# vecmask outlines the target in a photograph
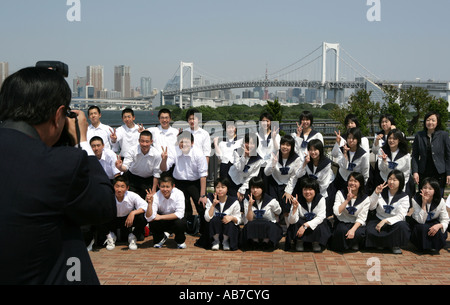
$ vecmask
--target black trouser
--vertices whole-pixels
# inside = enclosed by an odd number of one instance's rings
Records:
[[[142,214],[135,215],[133,223],[131,227],[126,227],[125,222],[128,216],[121,217],[117,217],[108,223],[99,226],[99,233],[103,236],[107,235],[110,231],[116,233],[117,229],[120,229],[121,235],[121,240],[126,241],[128,237],[128,234],[133,233],[138,239],[140,234],[143,234],[145,226],[148,224],[144,216],[144,213],[140,213]],[[134,231],[133,229],[134,226]]]
[[[153,185],[153,181],[154,177],[153,176],[145,178],[134,174],[129,171],[125,172],[125,176],[128,180],[130,189],[129,190],[138,194],[141,198],[145,199],[146,197],[146,190],[148,189],[152,189]]]
[[[178,218],[173,220],[154,220],[149,223],[149,228],[153,235],[153,240],[155,244],[160,242],[164,237],[164,232],[175,233],[175,240],[177,244],[181,244],[185,242],[186,238],[185,236],[186,226],[186,222],[185,218],[179,219]]]
[[[202,203],[199,203],[200,195],[200,179],[195,181],[179,180],[175,180],[175,186],[183,192],[185,197],[185,218],[189,217],[189,216],[193,215],[193,211],[191,201],[191,197],[192,199],[200,219],[200,233],[204,234],[205,230],[205,220],[204,218],[205,208]]]

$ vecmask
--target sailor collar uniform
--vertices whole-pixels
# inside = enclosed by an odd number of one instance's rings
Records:
[[[273,179],[277,182],[278,185],[286,185],[289,181],[292,176],[294,176],[301,163],[300,164],[301,160],[296,153],[292,154],[284,163],[280,152],[278,155],[278,161],[274,167],[273,162],[273,156],[266,166],[264,172],[265,175],[268,176],[272,175]]]
[[[370,157],[368,152],[361,147],[360,147],[353,153],[347,150],[347,158],[345,158],[344,153],[343,147],[339,147],[337,143],[335,143],[332,154],[337,156],[337,162],[339,166],[339,170],[338,172],[345,181],[347,181],[348,177],[351,172],[360,172],[364,177],[366,183],[369,177],[369,172],[370,166],[369,159]]]
[[[251,178],[256,176],[259,174],[261,166],[264,161],[259,155],[248,157],[246,157],[243,153],[241,154],[238,152],[243,149],[238,149],[233,152],[233,165],[230,167],[229,172],[230,177],[236,185],[241,185],[238,191],[242,194],[245,194],[245,192],[248,188],[248,183]]]
[[[371,203],[370,206],[370,210],[376,209],[376,216],[381,220],[387,219],[388,223],[392,225],[396,223],[401,221],[405,221],[405,217],[408,211],[410,205],[409,201],[409,197],[406,192],[398,191],[393,197],[389,193],[389,189],[385,188],[380,194],[373,193],[370,198]]]
[[[266,194],[264,194],[262,200],[255,200],[252,206],[252,211],[255,215],[254,214],[254,219],[259,219],[261,218],[269,221],[275,223],[277,222],[277,215],[281,215],[280,214],[282,210],[277,200],[273,198]],[[245,199],[244,204],[244,212],[245,216],[244,220],[244,224],[248,223],[247,215],[250,211],[248,209],[248,199]]]
[[[380,175],[383,180],[387,181],[388,175],[392,170],[396,169],[402,171],[405,177],[406,181],[410,175],[411,165],[411,157],[409,153],[404,153],[399,150],[393,153],[389,150],[384,152],[387,156],[386,162],[378,155],[378,167],[380,171]],[[405,186],[403,190],[407,187],[405,182]]]
[[[322,143],[324,142],[323,137],[323,135],[319,132],[313,129],[312,129],[308,135],[304,135],[303,131],[298,137],[296,133],[292,133],[291,136],[294,138],[295,142],[295,151],[300,157],[300,158],[304,159],[304,155],[307,150],[307,148],[308,144],[311,140],[316,139],[320,140]]]
[[[356,198],[353,198],[347,205],[346,209],[339,213],[339,206],[346,200],[348,193],[348,189],[337,191],[335,202],[333,207],[333,211],[338,220],[345,223],[354,223],[358,222],[363,226],[365,225],[370,205],[370,197],[365,194]]]
[[[210,209],[213,204],[212,203],[214,199],[214,194],[208,192],[207,196],[206,211],[204,217],[208,223],[212,218],[217,217],[222,218],[227,215],[231,216],[236,217],[238,221],[234,224],[239,225],[241,222],[241,217],[240,206],[239,202],[236,197],[228,196],[225,202],[220,202],[216,205],[214,209],[214,213],[212,217],[210,217],[209,212]]]
[[[308,203],[304,197],[302,196],[298,199],[299,205],[297,209],[297,213],[293,214],[293,205],[291,206],[291,210],[289,214],[288,219],[289,224],[294,224],[298,222],[300,218],[307,221],[310,228],[313,230],[318,226],[325,220],[326,216],[326,203],[325,198],[320,195],[321,194],[316,194],[312,202]]]
[[[449,217],[444,199],[443,199],[437,204],[435,203],[427,204],[427,211],[422,209],[422,198],[420,194],[416,194],[412,199],[412,206],[414,210],[412,217],[414,219],[419,223],[422,224],[436,220],[443,225],[443,228],[441,229],[442,233],[445,233],[448,227],[449,221]]]

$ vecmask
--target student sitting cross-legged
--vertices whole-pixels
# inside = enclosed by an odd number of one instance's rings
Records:
[[[162,174],[159,183],[159,190],[155,193],[148,189],[146,199],[148,205],[145,217],[149,224],[149,230],[153,233],[154,247],[160,249],[170,236],[170,233],[174,233],[178,249],[182,249],[186,248],[185,240],[186,222],[184,217],[185,209],[185,197],[182,191],[181,191],[175,187],[174,180],[170,175]]]

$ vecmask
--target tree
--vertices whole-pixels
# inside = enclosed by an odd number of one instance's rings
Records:
[[[419,119],[423,117],[425,113],[426,113],[430,103],[432,102],[433,98],[426,89],[419,87],[410,87],[406,89],[401,89],[399,94],[400,100],[400,107],[405,111],[411,107],[414,113],[412,118],[406,131],[408,135],[413,135],[419,128]]]
[[[357,91],[350,96],[349,106],[350,104],[350,111],[357,116],[360,122],[360,126],[361,132],[365,135],[369,134],[368,126],[370,123],[370,130],[371,134],[375,134],[374,123],[374,118],[379,114],[380,110],[380,103],[372,101],[370,98],[372,91],[368,91],[364,89]]]
[[[406,118],[407,109],[402,109],[398,101],[400,93],[399,89],[393,86],[387,86],[382,88],[385,94],[384,99],[386,103],[381,106],[381,111],[380,115],[383,114],[389,114],[393,116],[395,120],[395,124],[396,128],[404,132],[407,132],[408,124]]]
[[[443,98],[432,98],[432,99],[428,106],[427,107],[426,112],[433,111],[435,111],[439,113],[441,117],[441,127],[443,130],[447,130],[447,122],[449,118],[449,114],[448,109],[449,104],[448,101]]]

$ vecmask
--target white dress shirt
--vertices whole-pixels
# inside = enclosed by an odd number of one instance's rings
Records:
[[[211,155],[211,141],[209,133],[205,130],[199,127],[198,129],[194,130],[190,129],[192,128],[187,129],[194,137],[194,146],[198,147],[203,153],[205,157],[210,157]]]
[[[131,191],[127,191],[124,196],[123,202],[119,202],[116,196],[117,217],[124,217],[130,214],[133,210],[137,210],[141,208],[146,212],[148,205],[146,201],[137,194]]]
[[[151,146],[149,152],[145,156],[142,152],[139,144],[130,148],[126,154],[123,162],[123,166],[127,168],[132,174],[139,176],[143,178],[147,178],[152,176],[158,178],[160,177],[161,169],[160,171],[161,157],[160,152],[155,148]]]
[[[112,146],[111,143],[110,137],[112,128],[108,125],[107,125],[100,123],[98,127],[94,127],[91,123],[88,127],[87,134],[87,141],[89,142],[92,137],[97,136],[101,137],[103,141],[105,148],[111,149]]]
[[[208,165],[206,161],[206,157],[199,148],[195,146],[191,147],[189,153],[185,155],[178,146],[173,149],[168,149],[167,169],[169,169],[174,165],[173,177],[178,180],[195,181],[203,177],[208,177]]]
[[[113,149],[116,153],[120,152],[120,156],[125,157],[127,151],[132,147],[133,147],[139,143],[139,127],[136,123],[133,128],[128,128],[125,124],[116,129],[117,142],[112,144]]]
[[[165,198],[163,194],[159,191],[153,196],[152,209],[152,215],[149,217],[145,216],[146,220],[150,222],[154,220],[157,214],[160,215],[164,215],[175,214],[179,220],[184,217],[185,209],[185,197],[182,191],[175,187],[172,189],[169,199]]]
[[[110,149],[104,148],[102,155],[99,161],[106,173],[109,179],[114,179],[115,175],[122,173],[116,168],[115,163],[117,160],[117,155]]]
[[[160,124],[159,126],[155,127],[151,127],[146,130],[148,130],[152,133],[153,145],[153,146],[159,150],[161,150],[161,147],[173,147],[176,145],[177,141],[178,129],[171,127],[167,128],[169,129],[163,129]]]

